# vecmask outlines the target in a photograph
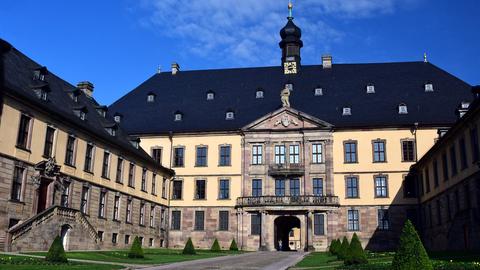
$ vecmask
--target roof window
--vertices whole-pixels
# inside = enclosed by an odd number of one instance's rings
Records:
[[[367,84],[366,91],[368,94],[375,93],[375,86],[373,84],[369,84],[368,86]]]
[[[351,108],[349,107],[343,107],[342,114],[342,115],[346,116],[351,115]]]
[[[403,104],[399,104],[398,109],[398,113],[401,114],[408,114],[408,112],[407,105],[402,103]]]
[[[47,74],[47,70],[46,67],[40,67],[42,68],[35,69],[33,75],[33,80],[45,81],[45,75]]]
[[[314,95],[317,96],[322,96],[323,94],[323,89],[320,87],[318,87],[314,89]]]
[[[226,114],[225,119],[228,120],[233,120],[234,118],[234,112],[232,111],[227,111]]]
[[[212,91],[208,91],[207,94],[206,99],[209,100],[214,100],[215,96],[215,93]]]
[[[433,84],[431,83],[427,83],[424,85],[425,91],[426,92],[432,92],[434,91]]]
[[[174,121],[182,121],[183,119],[183,113],[182,113],[178,111],[176,113],[175,111],[174,117]]]
[[[255,97],[258,99],[264,98],[264,91],[261,89],[257,89],[256,92]]]
[[[149,93],[147,96],[147,102],[151,103],[155,101],[155,96],[157,96],[153,93]]]
[[[85,106],[80,106],[82,107],[77,107],[73,109],[74,114],[82,120],[85,121],[87,117],[87,110]]]

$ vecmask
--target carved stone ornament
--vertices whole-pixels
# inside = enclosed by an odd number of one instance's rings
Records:
[[[275,122],[274,126],[279,126],[277,125],[281,124],[285,127],[287,127],[291,124],[298,126],[298,123],[293,119],[289,119],[291,118],[287,115],[283,115],[281,119]]]
[[[45,175],[52,177],[58,174],[59,168],[56,164],[56,162],[54,158],[52,157],[46,161],[44,171]]]
[[[36,174],[32,176],[31,175],[31,180],[35,189],[38,189],[40,187],[41,181],[41,176],[37,174]]]

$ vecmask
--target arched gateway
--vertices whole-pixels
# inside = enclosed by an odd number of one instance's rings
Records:
[[[300,246],[299,242],[301,238],[300,221],[297,217],[293,216],[280,216],[275,219],[274,224],[275,228],[274,229],[274,237],[275,249],[279,251],[287,251],[298,250]]]

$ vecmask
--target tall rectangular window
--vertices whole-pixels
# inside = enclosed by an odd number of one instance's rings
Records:
[[[252,145],[252,163],[253,165],[257,165],[262,164],[263,160],[263,146],[261,145]]]
[[[325,229],[324,231],[325,224],[324,215],[322,214],[314,214],[314,235],[325,235]]]
[[[123,165],[124,161],[123,158],[119,157],[118,157],[117,161],[116,178],[116,182],[119,183],[123,183]]]
[[[373,141],[373,162],[385,162],[386,160],[386,156],[385,141],[383,140]]]
[[[172,213],[171,230],[180,230],[181,220],[181,211],[175,210],[173,210]]]
[[[275,164],[285,164],[285,145],[275,145]]]
[[[219,182],[219,199],[229,199],[230,197],[230,181],[227,179],[221,179]]]
[[[105,218],[106,206],[106,192],[102,191],[100,192],[99,203],[99,209],[98,216],[101,218]]]
[[[55,129],[49,126],[47,126],[46,131],[45,141],[44,148],[43,156],[48,158],[51,157],[52,157],[54,141],[55,133]]]
[[[470,130],[470,136],[472,151],[472,163],[474,163],[479,160],[479,149],[478,132],[477,127],[475,127]]]
[[[466,147],[465,139],[463,136],[459,141],[460,154],[460,158],[461,168],[463,170],[467,168],[468,166],[467,156]]]
[[[24,179],[25,169],[21,167],[15,166],[14,171],[12,186],[11,191],[11,200],[17,201],[21,201],[22,197],[21,198],[23,179]]]
[[[451,171],[451,175],[453,176],[457,174],[457,169],[458,171],[457,165],[456,150],[454,145],[453,144],[450,148],[450,153]]]
[[[183,184],[182,181],[178,180],[174,180],[173,182],[172,199],[177,200],[181,200],[182,198],[182,188]]]
[[[109,179],[109,173],[110,157],[110,153],[106,151],[104,153],[102,165],[102,177],[108,179]]]
[[[89,189],[87,186],[83,186],[82,188],[81,201],[80,209],[81,213],[86,214],[87,214],[88,210],[88,205]]]
[[[173,166],[176,167],[184,167],[184,148],[182,147],[178,147],[174,148],[174,161]]]
[[[356,163],[357,161],[357,143],[355,142],[350,141],[344,143],[344,147],[345,163]]]
[[[119,221],[120,217],[119,218],[120,201],[120,196],[116,195],[114,198],[114,203],[113,216],[113,220],[118,221]]]
[[[69,207],[69,203],[70,187],[71,183],[66,181],[64,181],[63,186],[63,190],[61,196],[61,200],[60,205],[63,207]]]
[[[262,195],[262,179],[253,179],[252,182],[252,196],[257,197],[263,196]]]
[[[206,180],[196,180],[195,183],[195,199],[205,199],[206,197]]]
[[[220,146],[219,152],[220,150],[219,157],[219,166],[230,166],[231,164],[231,146],[227,145],[223,146]]]
[[[289,160],[290,164],[298,164],[299,162],[299,145],[290,145],[289,148]]]
[[[194,230],[199,231],[203,231],[204,229],[204,211],[195,211],[195,219]]]
[[[151,193],[152,195],[156,195],[157,193],[156,175],[156,174],[153,173],[152,176],[152,188]]]
[[[439,183],[438,167],[438,163],[437,160],[434,160],[433,162],[433,166],[434,186],[437,187],[438,187]]]
[[[314,143],[316,144],[312,144],[312,163],[317,164],[322,163],[323,161],[323,145],[319,143]]]
[[[132,223],[132,209],[133,205],[132,205],[133,203],[131,198],[129,198],[127,199],[126,216],[126,223]]]
[[[160,148],[153,148],[152,151],[152,157],[156,162],[157,164],[161,165],[162,163],[162,149]]]
[[[359,197],[358,186],[358,178],[354,176],[352,176],[346,178],[346,197],[349,198],[357,198]]]
[[[381,230],[388,230],[390,229],[390,225],[388,211],[387,209],[378,209],[378,229]]]
[[[67,140],[66,151],[65,160],[65,164],[70,166],[74,166],[75,162],[75,145],[76,139],[73,135],[69,135]]]
[[[132,163],[129,164],[128,179],[128,186],[130,187],[134,187],[135,183],[135,165]]]
[[[147,170],[144,168],[142,168],[141,186],[141,191],[147,192]]]
[[[261,214],[252,214],[251,217],[251,235],[260,235],[261,231]]]
[[[278,196],[285,196],[285,180],[283,179],[276,179],[275,182],[275,195]]]
[[[348,210],[348,231],[359,231],[359,214],[358,210],[350,209],[352,210]]]
[[[228,231],[229,229],[229,211],[219,211],[219,230],[222,231]]]
[[[375,176],[375,197],[380,198],[384,198],[388,197],[388,186],[387,177],[385,176]]]
[[[162,180],[162,198],[167,198],[167,179],[164,177]]]
[[[290,179],[289,186],[290,184],[290,196],[299,196],[300,194],[300,180],[298,179]]]
[[[402,141],[402,161],[407,162],[414,162],[415,160],[415,144],[413,140],[404,140],[406,141]]]
[[[155,228],[155,206],[153,205],[151,205],[150,212],[149,222],[149,226],[153,228],[154,226]]]
[[[86,148],[85,156],[84,171],[92,173],[93,171],[93,163],[94,157],[93,159],[94,151],[94,145],[91,143],[87,143]]]
[[[199,167],[203,167],[207,166],[207,147],[201,146],[200,146],[196,148],[196,166]]]
[[[21,148],[24,149],[28,149],[29,147],[29,139],[30,127],[32,118],[26,115],[22,114],[20,120],[19,128],[17,138],[17,142],[16,146]]]
[[[140,208],[139,225],[140,225],[144,226],[145,224],[145,204],[146,203],[142,202],[140,204]]]
[[[447,155],[444,151],[444,153],[442,153],[442,161],[443,175],[443,179],[444,181],[448,181],[449,179],[449,173],[448,166]]]
[[[313,195],[318,196],[323,196],[323,179],[321,178],[313,178]]]

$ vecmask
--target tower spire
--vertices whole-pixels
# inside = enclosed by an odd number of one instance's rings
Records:
[[[292,13],[293,9],[293,5],[291,1],[292,0],[289,0],[288,6],[289,14],[288,19],[293,19]]]

